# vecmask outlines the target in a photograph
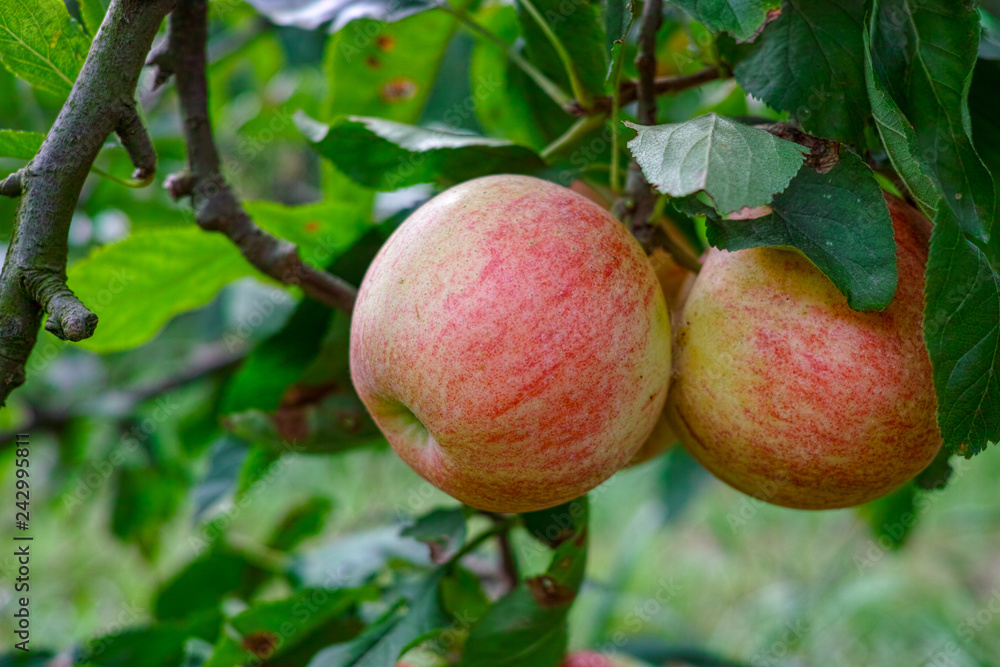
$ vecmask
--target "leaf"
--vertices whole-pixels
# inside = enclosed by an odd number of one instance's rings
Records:
[[[427,577],[414,596],[402,605],[397,605],[375,623],[370,626],[357,638],[349,642],[332,646],[322,651],[309,663],[309,667],[382,667],[395,664],[401,654],[446,625],[447,619],[442,610],[439,598],[439,585],[444,573],[444,568],[439,568]]]
[[[317,496],[290,509],[267,541],[268,548],[278,551],[288,552],[294,549],[305,540],[320,533],[327,518],[332,510],[332,502],[326,497]]]
[[[80,12],[84,25],[91,36],[95,36],[103,21],[111,0],[78,0]]]
[[[251,566],[242,556],[222,549],[216,549],[208,552],[189,563],[163,586],[156,594],[153,613],[158,620],[183,619],[196,612],[216,610],[224,597],[240,590],[243,580]]]
[[[367,19],[353,21],[330,40],[327,47],[324,66],[330,83],[331,98],[327,119],[347,114],[378,117],[405,123],[416,123],[419,119],[447,47],[458,26],[457,20],[447,12],[425,12],[391,24]]]
[[[915,131],[919,156],[939,185],[942,194],[966,233],[984,242],[988,239],[995,213],[995,196],[992,178],[973,148],[969,134],[967,100],[979,38],[979,17],[971,3],[942,0],[877,0],[873,6],[871,31],[873,72]]]
[[[366,582],[390,560],[400,560],[419,565],[429,564],[427,549],[422,545],[401,536],[399,526],[387,526],[345,536],[314,550],[295,556],[290,568],[290,573],[300,586],[345,587],[356,587]]]
[[[183,620],[176,620],[147,627],[136,627],[97,638],[89,642],[76,664],[83,664],[93,667],[118,667],[137,665],[144,667],[174,667],[179,664],[184,654],[186,642],[192,637],[208,641],[216,639],[221,623],[221,617],[216,611],[205,613],[192,613],[185,616]],[[126,605],[122,616],[136,616],[125,621],[127,623],[139,620],[131,605]]]
[[[416,519],[412,525],[406,527],[400,534],[404,537],[410,537],[426,544],[430,550],[431,560],[437,563],[442,563],[457,551],[463,545],[466,535],[466,515],[461,507],[436,509]]]
[[[283,600],[257,604],[238,614],[230,620],[211,657],[203,667],[239,667],[283,656],[333,619],[346,614],[358,603],[378,599],[378,589],[372,585],[359,588],[331,590],[319,588],[306,588]]]
[[[195,506],[193,519],[199,520],[208,509],[232,491],[247,456],[248,447],[246,442],[225,434],[213,444],[209,456],[209,469],[205,476],[194,489],[193,493]]]
[[[624,55],[624,43],[634,20],[634,0],[607,0],[607,6],[605,14],[605,30],[607,42],[608,65],[605,84],[610,83],[617,63]]]
[[[100,319],[95,335],[78,345],[97,352],[109,352],[135,347],[153,338],[168,320],[179,313],[199,307],[209,302],[223,286],[235,280],[255,273],[232,243],[221,235],[208,233],[196,227],[154,229],[137,233],[116,244],[98,248],[68,269],[68,284],[74,292]]]
[[[951,210],[944,206],[935,218],[926,273],[924,334],[931,361],[938,402],[938,423],[945,445],[950,452],[970,457],[984,450],[988,442],[1000,442],[1000,277],[979,248],[965,237]]]
[[[969,96],[969,111],[972,129],[972,138],[976,149],[993,176],[996,191],[1000,197],[1000,117],[996,112],[995,98],[1000,86],[1000,62],[978,60],[975,70]]]
[[[870,112],[865,87],[863,28],[866,0],[788,0],[783,5],[781,14],[747,50],[746,55],[734,66],[734,74],[741,87],[776,109],[790,112],[806,131],[814,135],[864,147],[863,130]]]
[[[27,160],[32,160],[44,142],[45,135],[40,133],[14,130],[0,130],[0,157]]]
[[[897,550],[903,546],[916,524],[918,515],[915,503],[918,488],[913,484],[908,482],[898,489],[882,497],[859,508],[859,515],[867,520],[879,547]]]
[[[639,134],[627,144],[646,177],[660,191],[673,197],[681,197],[703,190],[711,197],[720,213],[727,214],[745,207],[754,207],[769,203],[775,193],[782,191],[801,167],[807,149],[797,144],[779,139],[766,131],[730,121],[713,113],[682,123],[643,127],[625,123]]]
[[[381,119],[351,116],[337,121],[328,127],[301,114],[295,119],[303,133],[318,152],[331,161],[343,172],[363,186],[388,191],[426,182],[449,184],[495,173],[532,173],[544,168],[544,162],[532,150],[503,140],[415,127]]]
[[[60,95],[68,95],[87,55],[90,43],[80,26],[70,16],[62,0],[4,0],[0,5],[0,62],[14,74],[38,88]]]
[[[681,7],[697,20],[704,24],[712,32],[726,31],[740,41],[751,40],[766,24],[770,13],[781,8],[781,0],[670,0],[670,3]],[[782,11],[788,11],[787,7]]]
[[[604,15],[601,3],[597,0],[578,0],[568,3],[563,0],[529,0],[564,47],[586,93],[592,96],[601,95],[605,90],[608,68],[606,49],[607,39],[604,28]],[[564,90],[570,91],[569,81],[563,62],[545,32],[523,2],[516,2],[527,56],[549,78],[562,85]]]
[[[556,667],[565,655],[567,640],[566,617],[583,581],[586,566],[588,506],[586,496],[557,507],[525,515],[525,524],[529,531],[546,544],[557,544],[549,566],[543,575],[522,581],[515,589],[497,601],[471,629],[460,665],[464,667],[498,667],[515,664],[542,667]]]
[[[870,42],[870,32],[866,26],[864,34],[866,66],[866,82],[875,124],[892,165],[921,209],[929,218],[933,218],[942,200],[941,187],[932,174],[931,168],[922,158],[915,130],[886,89],[881,79],[873,70]]]
[[[313,30],[330,21],[329,32],[335,33],[341,30],[352,20],[364,18],[388,22],[397,21],[417,13],[440,6],[440,0],[247,0],[249,4],[278,25],[293,26],[309,30]]]
[[[135,543],[146,558],[151,560],[158,552],[161,529],[176,513],[187,485],[183,475],[172,469],[165,468],[122,468],[119,472],[112,516],[112,532],[121,539]]]
[[[709,242],[716,247],[731,251],[760,246],[793,247],[799,250],[825,274],[847,298],[849,306],[856,310],[881,310],[888,306],[895,292],[897,282],[895,244],[891,219],[880,188],[871,171],[858,156],[842,148],[839,163],[824,175],[810,168],[802,169],[786,190],[773,198],[771,215],[749,220],[709,220],[707,232]]]
[[[334,201],[298,206],[288,206],[274,202],[246,202],[245,209],[259,226],[272,234],[295,243],[303,260],[314,267],[325,269],[331,259],[343,253],[373,226],[370,216],[372,197],[368,196],[357,202]]]

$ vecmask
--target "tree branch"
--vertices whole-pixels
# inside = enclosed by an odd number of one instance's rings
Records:
[[[639,53],[636,62],[639,78],[637,86],[637,119],[640,125],[655,125],[657,119],[656,52],[656,36],[662,22],[662,0],[647,0],[643,7],[639,40]],[[651,219],[658,196],[643,174],[634,157],[627,171],[625,196],[615,204],[614,213],[631,228],[632,232],[644,247],[648,249],[654,228]]]
[[[131,100],[122,114],[116,131],[122,144],[136,169],[133,174],[133,178],[147,183],[151,181],[156,169],[156,156],[152,141],[147,132],[142,122],[134,100]]]
[[[113,0],[69,96],[35,158],[18,174],[4,180],[0,188],[6,196],[22,195],[0,280],[0,403],[25,380],[25,364],[35,344],[43,311],[50,310],[51,330],[73,341],[90,336],[97,319],[65,286],[69,226],[84,182],[106,138],[121,128],[134,104],[135,87],[151,42],[174,0]],[[149,167],[149,155],[143,155],[144,166]]]
[[[674,94],[700,86],[711,81],[728,78],[733,75],[725,66],[709,66],[691,74],[672,77],[664,77],[656,78],[653,83],[653,89],[656,95]],[[564,108],[572,115],[583,116],[609,112],[613,104],[612,96],[595,97],[593,105],[587,110],[578,101],[574,100]],[[619,91],[619,103],[620,109],[637,100],[639,87],[639,82],[630,80],[622,82]]]
[[[172,66],[184,119],[184,129],[189,158],[189,173],[168,180],[167,187],[173,197],[191,196],[198,225],[208,231],[218,231],[229,237],[252,265],[263,273],[284,284],[299,286],[307,296],[327,305],[351,313],[357,292],[355,288],[339,278],[302,262],[295,245],[274,236],[257,226],[246,212],[237,196],[220,173],[220,158],[213,139],[208,111],[208,94],[206,78],[207,0],[179,0],[170,20],[169,55],[156,57],[162,67],[169,62]]]

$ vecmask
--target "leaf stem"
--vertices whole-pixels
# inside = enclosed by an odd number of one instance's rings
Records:
[[[611,155],[609,183],[611,189],[616,195],[621,193],[620,172],[620,137],[619,116],[621,108],[620,85],[623,69],[622,64],[624,59],[622,51],[615,63],[612,75],[612,92],[611,127],[612,138],[611,143]]]
[[[551,157],[561,152],[573,144],[585,135],[606,121],[606,116],[603,115],[599,116],[586,116],[579,119],[562,135],[544,148],[539,154],[547,163]]]
[[[565,107],[571,104],[573,100],[561,87],[546,76],[518,53],[516,49],[502,40],[499,36],[475,21],[464,10],[453,6],[445,2],[441,4],[440,8],[452,14],[471,31],[480,36],[484,37],[498,46],[506,54],[510,61],[518,67],[530,78],[557,104],[561,107]]]
[[[577,102],[585,109],[589,109],[592,105],[593,101],[584,85],[574,62],[564,44],[535,6],[531,0],[518,0],[522,5],[532,16],[548,39],[560,58],[570,82],[573,93]]]
[[[468,542],[460,549],[446,562],[444,566],[449,568],[455,565],[464,557],[476,549],[491,538],[502,535],[506,533],[517,524],[519,516],[515,515],[499,521],[492,527],[484,531]]]

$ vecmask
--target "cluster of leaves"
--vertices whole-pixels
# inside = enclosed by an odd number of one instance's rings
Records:
[[[491,3],[358,0],[340,3],[250,0],[250,5],[215,2],[211,110],[230,177],[243,193],[277,201],[249,202],[246,208],[260,227],[297,244],[303,259],[358,284],[377,249],[413,206],[450,184],[491,173],[530,173],[565,184],[579,178],[620,197],[622,165],[633,157],[665,199],[670,222],[693,241],[731,250],[762,245],[795,247],[812,260],[858,309],[884,310],[896,292],[895,247],[883,189],[909,195],[935,223],[928,264],[925,333],[939,398],[939,422],[949,450],[971,456],[1000,438],[1000,244],[993,235],[1000,164],[1000,127],[991,111],[1000,79],[1000,47],[981,26],[1000,26],[1000,17],[962,2],[899,0],[708,0],[667,2],[657,45],[659,77],[715,72],[709,92],[681,91],[661,99],[656,127],[635,126],[632,107],[611,99],[636,78],[636,6],[621,0],[520,0],[512,6]],[[384,443],[351,387],[347,366],[348,319],[275,284],[235,332],[223,325],[220,302],[255,271],[225,239],[203,232],[161,191],[124,189],[129,162],[119,146],[107,145],[80,204],[80,216],[94,224],[75,226],[68,284],[101,318],[96,335],[78,346],[104,355],[111,380],[83,376],[81,398],[66,408],[62,391],[37,380],[11,402],[14,427],[19,401],[51,419],[60,437],[91,443],[111,433],[128,455],[113,471],[112,531],[155,560],[163,527],[191,499],[199,529],[197,556],[156,592],[152,624],[89,643],[79,657],[96,665],[387,665],[420,643],[436,657],[474,666],[512,664],[555,666],[566,650],[566,612],[582,582],[586,555],[586,501],[516,518],[479,517],[459,508],[431,511],[401,534],[397,525],[353,535],[319,549],[300,548],[321,529],[332,508],[316,497],[284,511],[276,529],[255,549],[233,542],[218,511],[220,501],[247,498],[290,455],[330,455]],[[0,11],[0,119],[0,166],[9,172],[30,160],[69,91],[108,5],[100,1],[6,0]],[[514,533],[529,548],[553,551],[547,570],[506,590],[463,559],[485,539]],[[140,90],[163,174],[182,168],[173,92]],[[130,369],[179,357],[177,340],[210,340],[224,357],[191,386]],[[177,429],[143,429],[161,407],[144,392],[133,403],[98,399],[115,381],[128,387],[153,383],[178,394]],[[874,525],[913,506],[912,488],[869,510]],[[66,487],[84,459],[110,456],[90,444],[65,448]],[[41,346],[29,371],[44,377],[54,342]],[[277,581],[292,592],[282,600],[259,601],[261,590]],[[100,234],[104,222],[125,217],[129,234]],[[749,222],[732,214],[763,205],[770,212]],[[14,209],[0,201],[5,234]],[[473,521],[482,532],[467,540]]]

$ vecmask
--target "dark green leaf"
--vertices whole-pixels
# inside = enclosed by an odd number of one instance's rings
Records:
[[[50,651],[31,648],[30,652],[25,652],[18,649],[6,654],[0,655],[0,667],[52,667],[52,662],[56,655]]]
[[[971,3],[940,0],[877,0],[874,5],[871,33],[873,72],[915,131],[920,158],[930,174],[935,176],[944,197],[967,234],[985,242],[989,235],[995,212],[995,196],[992,178],[973,148],[968,129],[967,97],[979,39],[979,17]]]
[[[866,67],[866,82],[875,124],[894,169],[903,181],[913,198],[927,216],[933,218],[942,200],[941,187],[934,176],[930,165],[918,156],[922,155],[915,130],[886,89],[881,79],[873,69],[869,33],[867,26],[864,34]]]
[[[953,470],[950,462],[951,454],[947,448],[942,448],[930,465],[926,468],[914,478],[914,482],[918,488],[926,490],[941,490],[946,486],[953,472]]]
[[[604,22],[601,3],[597,0],[579,0],[569,3],[559,0],[530,0],[531,4],[537,11],[564,48],[577,73],[586,95],[597,96],[604,92],[608,68]],[[524,2],[517,2],[518,17],[526,45],[526,52],[530,60],[552,80],[563,85],[565,91],[570,92],[569,80],[565,70],[565,66],[552,42]]]
[[[790,112],[810,134],[863,147],[863,129],[870,113],[865,88],[863,29],[866,0],[789,0],[783,3],[781,14],[752,45],[733,71],[742,88],[777,109]]]
[[[89,48],[89,42],[80,25],[71,18],[62,0],[4,0],[0,5],[0,61],[11,72],[38,88],[60,95],[68,95],[82,66]]]
[[[74,293],[101,319],[94,336],[78,344],[93,351],[106,352],[138,346],[153,337],[172,316],[202,306],[212,299],[223,286],[235,280],[255,273],[231,241],[221,235],[208,233],[196,227],[156,229],[134,234],[121,242],[93,250],[89,256],[70,267],[67,282]]]
[[[969,97],[969,111],[972,128],[972,138],[976,149],[993,176],[996,191],[1000,195],[1000,115],[996,111],[996,97],[1000,87],[1000,62],[979,60],[975,69]]]
[[[740,41],[750,40],[764,27],[770,17],[768,13],[781,8],[781,0],[670,0],[670,3],[681,7],[713,32],[726,31]],[[782,11],[788,11],[787,5]]]
[[[624,42],[628,34],[634,19],[634,0],[608,0],[605,15],[605,30],[607,42],[608,62],[607,76],[610,77],[616,61],[623,56]]]
[[[456,563],[442,579],[440,589],[442,607],[461,624],[471,624],[484,616],[490,606],[490,602],[483,590],[479,577]]]
[[[899,549],[906,541],[917,521],[917,512],[915,504],[917,489],[913,483],[906,483],[902,487],[883,497],[859,508],[859,514],[867,520],[877,543],[882,548]]]
[[[46,136],[40,133],[11,130],[0,130],[0,157],[13,158],[23,160],[31,160],[38,151]]]
[[[286,0],[249,0],[247,2],[278,25],[294,26],[308,30],[314,30],[324,24],[330,22],[329,32],[341,31],[351,20],[365,18],[388,22],[397,21],[417,13],[440,6],[440,0],[349,0],[330,3],[328,0],[304,0],[290,3]]]
[[[240,589],[250,565],[243,557],[222,549],[213,549],[190,563],[158,591],[154,605],[154,614],[159,620],[182,619],[196,612],[217,609],[225,596],[234,593]]]
[[[457,133],[425,129],[376,118],[346,117],[328,127],[300,114],[295,121],[317,151],[332,162],[343,172],[362,185],[381,190],[394,190],[419,183],[434,182],[448,184],[495,173],[531,173],[544,168],[544,162],[530,149],[502,140]]]
[[[430,550],[431,558],[434,562],[443,562],[461,547],[465,540],[466,534],[466,515],[461,507],[436,509],[416,519],[414,523],[403,530],[401,534],[427,544]]]
[[[439,568],[429,575],[413,597],[400,606],[396,606],[377,622],[370,626],[357,638],[349,642],[332,646],[322,651],[309,663],[309,667],[383,667],[395,664],[400,655],[446,625],[447,619],[442,610],[439,597],[439,585],[445,569]]]
[[[802,164],[807,149],[797,144],[780,139],[763,130],[739,124],[712,113],[684,123],[644,127],[625,123],[639,133],[628,145],[646,177],[658,190],[673,197],[680,197],[704,190],[711,197],[720,213],[727,214],[745,207],[754,207],[769,203],[774,194],[785,189]]]
[[[119,538],[136,544],[145,557],[152,558],[157,554],[163,525],[175,516],[181,499],[186,490],[186,480],[176,470],[161,466],[157,468],[122,468],[119,472],[112,516],[112,531]]]
[[[319,534],[332,509],[332,502],[326,497],[314,497],[303,503],[293,507],[289,510],[282,521],[275,529],[267,542],[268,547],[277,551],[287,552],[292,550],[305,540]]]
[[[93,640],[86,646],[82,663],[96,667],[131,667],[139,665],[143,667],[175,667],[183,659],[185,643],[191,638],[199,638],[206,641],[213,641],[219,632],[221,617],[217,612],[197,613],[193,610],[179,619],[160,623],[152,627],[131,629],[119,634],[113,634]]]
[[[802,252],[847,296],[849,305],[856,310],[882,310],[889,304],[895,292],[897,282],[895,244],[891,219],[880,188],[871,171],[858,156],[842,148],[839,163],[824,175],[810,168],[803,168],[785,191],[775,196],[771,215],[749,220],[710,220],[707,231],[709,242],[716,247],[731,251],[760,246],[793,247]]]
[[[464,667],[497,667],[514,664],[536,667],[557,667],[566,651],[566,616],[582,584],[586,565],[587,547],[587,498],[583,497],[558,507],[525,515],[525,526],[535,537],[548,544],[557,544],[550,565],[542,575],[523,581],[511,592],[497,601],[471,629],[465,652],[460,663]]]
[[[984,450],[988,442],[1000,442],[1000,277],[977,246],[966,238],[949,208],[943,206],[935,220],[926,272],[926,302],[924,316],[924,333],[932,364],[938,403],[938,424],[948,451],[969,457]]]

